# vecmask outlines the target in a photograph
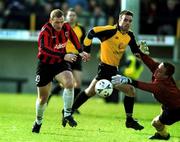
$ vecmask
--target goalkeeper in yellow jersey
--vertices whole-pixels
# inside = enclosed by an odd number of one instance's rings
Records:
[[[91,97],[95,95],[95,85],[98,80],[103,79],[107,79],[111,81],[112,76],[117,74],[118,73],[118,69],[119,63],[125,51],[127,46],[129,46],[133,54],[139,53],[140,51],[139,47],[136,42],[134,35],[132,31],[130,31],[130,27],[133,19],[133,14],[131,11],[127,10],[123,10],[119,15],[119,20],[117,24],[113,26],[109,25],[105,26],[98,26],[91,29],[88,33],[84,41],[84,50],[88,53],[90,54],[91,47],[93,38],[97,38],[101,41],[100,46],[100,61],[97,74],[90,84],[88,88],[81,92],[75,100],[74,104],[73,105],[73,109],[76,110]],[[126,85],[119,90],[123,91],[126,95],[124,101],[124,106],[126,114],[126,123],[125,123],[127,128],[131,128],[137,130],[142,130],[144,127],[139,124],[135,119],[134,121],[132,114],[133,114],[134,98],[129,96],[133,96],[135,92],[134,87],[130,85]]]
[[[72,8],[71,8],[67,11],[66,20],[69,24],[70,24],[73,29],[73,30],[76,34],[81,44],[83,44],[83,41],[85,37],[85,30],[77,21],[77,15],[74,9]],[[76,61],[70,63],[74,79],[74,96],[75,98],[80,91],[81,84],[82,74],[82,63],[81,58],[82,57],[78,56]],[[66,52],[69,53],[73,53],[77,55],[80,53],[76,50],[76,49],[71,41],[68,40],[66,47]],[[49,97],[48,102],[49,102],[52,95],[57,94],[59,93],[63,86],[62,87],[57,84],[56,84]],[[78,111],[75,112],[79,113]]]

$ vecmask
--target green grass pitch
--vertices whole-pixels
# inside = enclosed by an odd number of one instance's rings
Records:
[[[74,116],[78,123],[78,125],[75,129],[67,125],[64,129],[61,125],[61,111],[63,104],[62,97],[56,96],[52,97],[50,103],[45,112],[43,123],[40,134],[33,134],[31,131],[32,126],[35,119],[35,106],[36,94],[23,94],[19,95],[15,94],[4,94],[0,93],[0,142],[150,142],[151,140],[148,140],[148,136],[154,134],[155,130],[151,125],[151,121],[155,116],[159,114],[160,110],[160,105],[156,104],[144,104],[136,103],[134,110],[134,117],[138,119],[141,124],[146,127],[141,131],[137,131],[125,128],[125,116],[124,109],[122,103],[116,104],[108,104],[104,103],[103,99],[95,97],[91,99],[84,105],[80,109],[81,115],[74,115]],[[171,134],[170,142],[180,142],[180,124],[179,122],[167,128]],[[157,140],[152,141],[154,142]]]

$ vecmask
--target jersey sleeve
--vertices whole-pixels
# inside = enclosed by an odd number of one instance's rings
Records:
[[[141,57],[141,58],[144,63],[151,71],[151,72],[155,73],[154,72],[160,63],[155,61],[156,60],[154,60],[149,56],[142,53],[140,53]]]
[[[130,48],[133,54],[136,53],[140,53],[140,51],[139,47],[136,42],[135,37],[133,33],[134,32],[129,31],[128,33],[131,39],[129,43]]]
[[[135,87],[140,89],[146,91],[150,92],[154,94],[158,94],[160,92],[160,88],[161,88],[159,84],[157,83],[149,83],[133,80],[132,79],[132,83],[129,83]]]
[[[86,31],[84,27],[80,25],[79,27],[80,27],[82,34],[81,38],[80,39],[80,43],[83,44],[84,38],[85,40],[86,32]]]
[[[84,50],[89,53],[90,53],[92,42],[93,38],[97,38],[101,41],[103,41],[113,36],[117,30],[116,27],[107,25],[108,26],[98,26],[91,29],[88,33],[84,40]]]
[[[141,57],[143,61],[151,71],[152,72],[154,72],[159,64],[160,63],[155,62],[152,58],[147,55],[143,54],[140,50],[139,47],[136,42],[135,37],[133,33],[134,32],[129,31],[129,33],[128,33],[131,38],[130,43],[129,41],[129,45],[131,49],[132,53],[140,53]]]

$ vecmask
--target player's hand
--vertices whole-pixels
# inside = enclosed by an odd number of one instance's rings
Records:
[[[146,41],[141,41],[140,46],[140,48],[141,52],[147,55],[149,55],[150,54],[149,49],[147,45]]]
[[[65,53],[64,60],[68,61],[72,63],[77,60],[77,55],[69,53],[67,54],[66,55]]]
[[[90,60],[90,54],[84,51],[80,53],[79,54],[84,62],[86,62]]]
[[[111,78],[111,82],[113,85],[126,84],[132,83],[132,80],[130,78],[120,75],[115,75],[117,76],[112,76]]]

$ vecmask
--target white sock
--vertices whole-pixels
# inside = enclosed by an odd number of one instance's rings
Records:
[[[64,88],[63,94],[64,108],[64,117],[71,115],[72,108],[74,97],[74,89],[75,88],[71,89]]]
[[[36,101],[36,122],[39,126],[42,122],[43,116],[45,109],[47,105],[47,103],[43,104],[45,105],[40,105],[40,103],[38,99]]]

